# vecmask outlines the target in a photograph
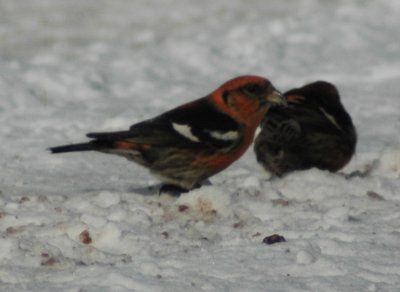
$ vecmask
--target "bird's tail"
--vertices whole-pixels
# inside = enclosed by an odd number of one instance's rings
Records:
[[[94,139],[88,142],[82,143],[65,145],[49,148],[52,154],[59,153],[69,152],[88,151],[110,151],[114,149],[133,149],[137,148],[137,144],[123,141],[132,137],[132,133],[129,131],[123,131],[119,132],[92,133],[87,134],[88,137]]]
[[[60,146],[49,148],[49,149],[53,154],[60,153],[69,152],[86,151],[90,151],[99,150],[99,146],[94,143],[90,142],[86,143],[72,144]]]

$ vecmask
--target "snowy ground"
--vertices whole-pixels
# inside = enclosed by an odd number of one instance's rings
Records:
[[[396,0],[357,1],[277,0],[222,1],[102,0],[0,0],[0,240],[0,291],[347,291],[399,291],[400,282],[400,2]],[[94,153],[50,155],[46,147],[84,140],[85,132],[124,129],[135,122],[151,117],[183,102],[205,95],[231,77],[248,73],[264,75],[283,91],[319,79],[331,81],[339,87],[345,105],[353,117],[359,133],[358,153],[342,173],[348,173],[359,170],[366,175],[346,179],[343,175],[314,170],[294,173],[280,180],[270,180],[256,164],[252,150],[227,170],[212,178],[213,185],[196,190],[176,200],[157,194],[157,181],[141,168],[120,158]],[[263,238],[276,233],[284,236],[287,241],[273,245],[262,244]]]

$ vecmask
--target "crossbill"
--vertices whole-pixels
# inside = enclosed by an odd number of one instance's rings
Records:
[[[284,94],[288,104],[287,108],[272,108],[265,117],[261,124],[261,130],[255,139],[254,148],[257,160],[265,169],[274,175],[281,176],[292,171],[309,169],[313,167],[334,172],[342,168],[349,162],[355,151],[357,140],[356,130],[353,124],[352,119],[345,109],[341,102],[339,92],[333,84],[323,81],[318,81],[299,88],[292,89]]]
[[[256,130],[272,105],[285,105],[286,101],[268,80],[262,77],[249,75],[238,77],[226,82],[214,91],[206,96],[177,107],[153,118],[132,125],[127,131],[92,133],[86,134],[91,140],[87,142],[50,148],[51,153],[57,153],[79,151],[95,151],[122,156],[147,168],[168,187],[170,186],[185,191],[198,187],[204,181],[223,170],[241,157],[251,144]]]

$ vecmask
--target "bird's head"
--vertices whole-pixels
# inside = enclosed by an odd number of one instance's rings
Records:
[[[300,104],[317,107],[321,106],[328,107],[335,107],[341,104],[340,100],[340,96],[338,91],[336,87],[332,84],[328,82],[324,81],[317,81],[312,83],[304,85],[303,87],[299,88],[292,89],[284,94],[289,104],[292,105]]]
[[[246,75],[244,76],[240,76],[226,82],[211,94],[212,101],[217,104],[219,108],[239,121],[243,122],[260,121],[271,106],[286,106],[286,101],[280,92],[276,90],[269,80],[258,76]]]
[[[333,84],[325,81],[316,81],[300,88],[292,89],[284,94],[287,100],[289,107],[294,109],[298,108],[300,110],[305,109],[309,109],[313,111],[319,111],[324,116],[337,128],[343,130],[352,129],[353,126],[351,118],[342,104],[338,90]]]

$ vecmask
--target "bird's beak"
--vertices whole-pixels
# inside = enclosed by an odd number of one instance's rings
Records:
[[[287,107],[287,102],[283,95],[278,91],[277,90],[273,90],[271,94],[267,96],[267,98],[266,99],[269,104],[274,105]]]
[[[289,103],[301,103],[301,101],[305,99],[305,98],[299,95],[288,95],[286,98]]]

